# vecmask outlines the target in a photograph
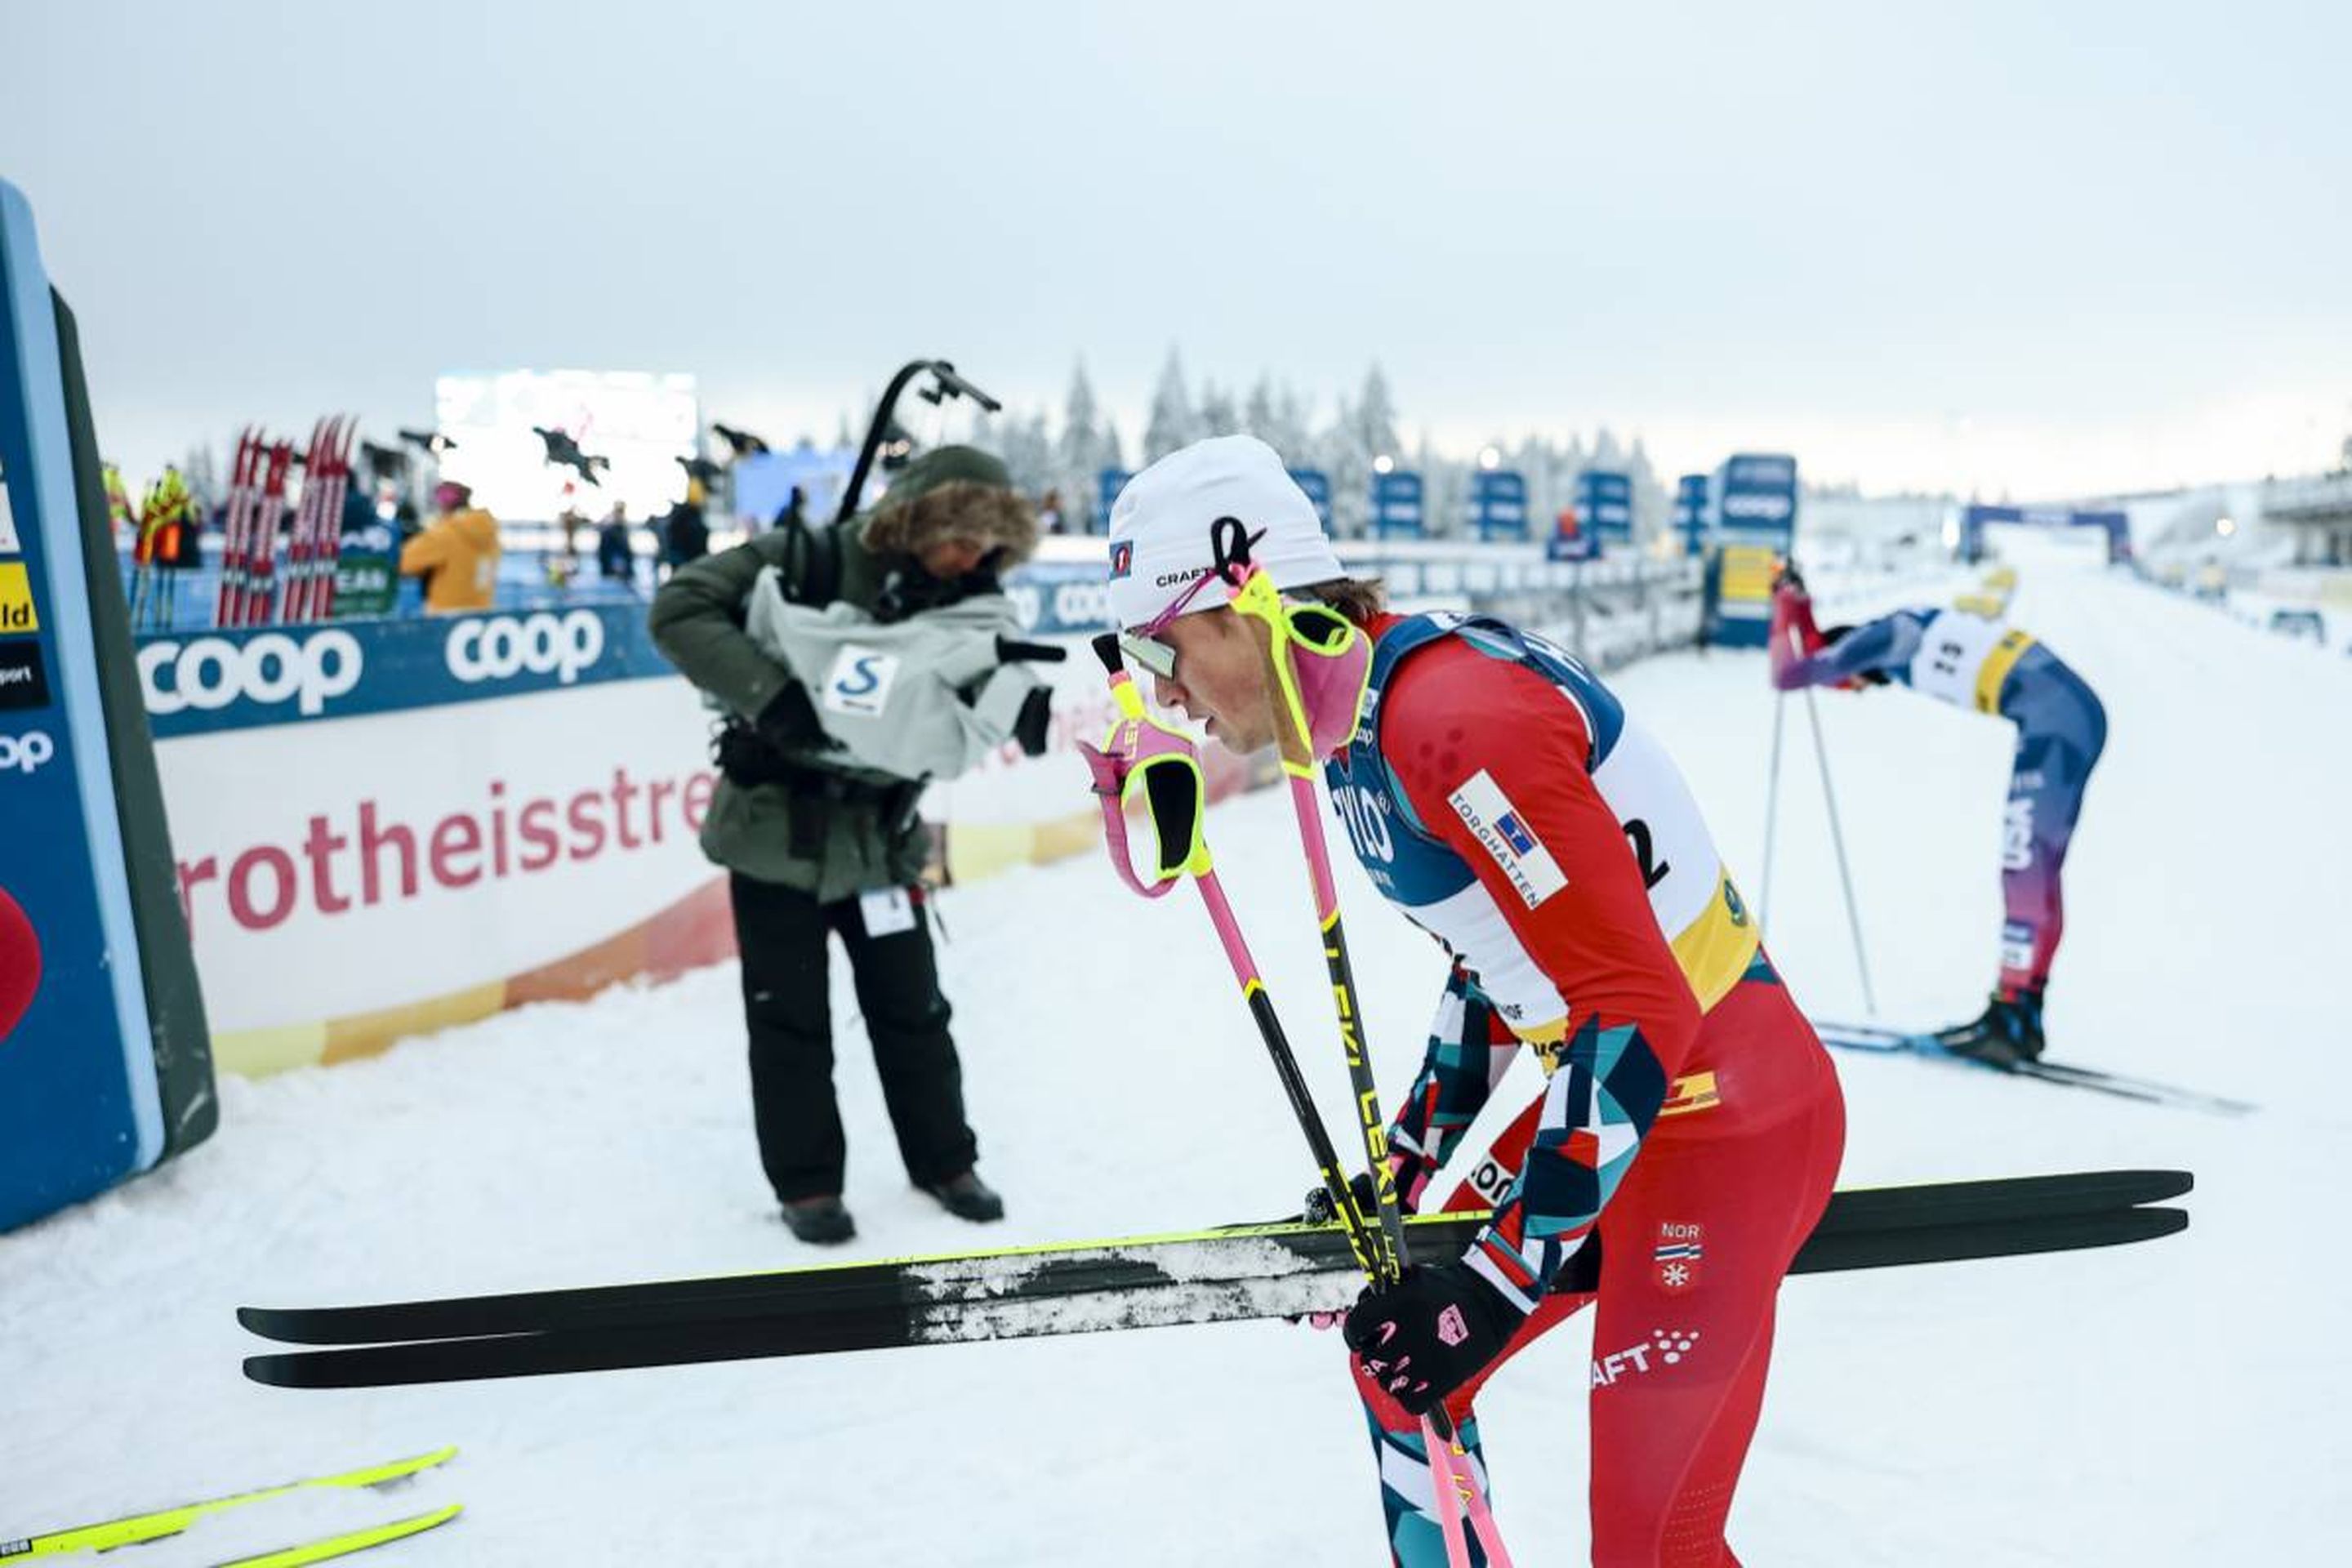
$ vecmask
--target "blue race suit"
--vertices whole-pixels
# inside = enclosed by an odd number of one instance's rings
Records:
[[[1838,641],[1790,665],[1776,679],[1784,689],[1878,676],[1948,702],[2006,718],[2017,726],[2016,751],[2006,808],[2002,871],[2005,913],[2000,952],[2001,994],[2040,995],[2064,926],[2061,873],[2088,779],[2105,746],[2106,724],[2104,708],[2087,682],[2031,634],[1967,610],[1907,608],[1859,626]]]

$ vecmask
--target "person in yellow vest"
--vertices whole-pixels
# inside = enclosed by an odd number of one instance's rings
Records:
[[[401,548],[399,574],[424,578],[427,615],[464,614],[492,608],[501,547],[496,520],[487,511],[472,505],[470,488],[454,481],[443,481],[434,491],[439,515]]]
[[[138,535],[138,520],[130,504],[124,481],[119,468],[110,462],[102,466],[101,476],[110,520],[118,539],[128,538],[135,541]]]
[[[134,558],[138,563],[176,570],[194,563],[196,559],[195,509],[194,500],[176,468],[167,466],[145,496],[139,517]]]

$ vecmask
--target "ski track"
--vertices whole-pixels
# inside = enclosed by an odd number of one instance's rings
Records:
[[[310,1496],[232,1515],[135,1554],[142,1568],[180,1568],[462,1499],[466,1516],[381,1558],[412,1565],[551,1562],[1361,1564],[1382,1560],[1380,1516],[1363,1433],[1333,1337],[1279,1324],[1237,1325],[414,1389],[310,1394],[247,1384],[236,1304],[336,1302],[658,1277],[815,1261],[772,1217],[752,1152],[732,965],[573,1005],[541,1005],[404,1045],[379,1060],[225,1085],[222,1134],[161,1174],[0,1241],[0,1539],[459,1442],[459,1459],[390,1497]],[[2107,700],[2112,733],[2068,864],[2069,931],[2051,996],[2052,1056],[2247,1096],[2265,1109],[2238,1121],[2150,1108],[1916,1061],[1845,1056],[1851,1184],[2145,1163],[2196,1170],[2190,1232],[2136,1248],[1798,1280],[1784,1294],[1773,1386],[1732,1524],[1749,1563],[2085,1564],[2352,1560],[2339,1454],[2352,1277],[2328,1220],[2347,1129],[2334,1069],[2347,1030],[2326,978],[2345,962],[2352,662],[2252,631],[2207,608],[2054,553],[2027,563],[2013,614],[2084,672]],[[858,1258],[1194,1227],[1294,1211],[1311,1173],[1196,900],[1134,900],[1093,858],[950,890],[943,960],[986,1170],[1012,1207],[1001,1226],[965,1227],[904,1185],[837,953],[835,995]],[[1884,1017],[1927,1025],[1975,1012],[1993,975],[2007,728],[1893,689],[1818,696]],[[1772,700],[1754,654],[1654,658],[1611,681],[1681,761],[1750,898],[1759,896]],[[1481,1409],[1500,1519],[1525,1568],[1583,1562],[1585,1326],[1571,1323],[1504,1374]],[[1219,862],[1340,1148],[1353,1138],[1286,797],[1272,791],[1214,812]],[[1863,1013],[1801,698],[1789,701],[1770,943],[1799,997],[1824,1017]],[[1444,957],[1377,902],[1345,855],[1339,866],[1374,1054],[1391,1104],[1417,1062]],[[1942,596],[1967,577],[1824,594],[1825,620]]]

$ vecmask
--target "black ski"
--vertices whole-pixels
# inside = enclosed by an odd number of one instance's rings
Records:
[[[1146,1278],[1128,1257],[1129,1283],[1087,1284],[1084,1274],[1028,1273],[995,1289],[888,1302],[742,1298],[640,1303],[633,1311],[592,1326],[252,1357],[244,1369],[257,1382],[289,1387],[379,1386],[843,1352],[1286,1316],[1343,1308],[1361,1287],[1351,1252],[1338,1240],[1319,1260],[1263,1244],[1263,1235],[1181,1237]],[[1826,1219],[1796,1258],[1791,1273],[1818,1273],[2113,1246],[2173,1234],[2189,1223],[2182,1211],[2121,1205],[2032,1217],[1962,1218],[1948,1223],[1836,1228]],[[1469,1214],[1418,1221],[1413,1238],[1464,1246],[1484,1217]],[[1599,1260],[1588,1249],[1577,1277],[1561,1279],[1557,1290],[1590,1290],[1598,1281]],[[2186,1191],[2186,1175],[2173,1175],[2166,1194]]]
[[[247,1358],[244,1372],[255,1382],[290,1388],[342,1388],[453,1382],[825,1353],[1285,1317],[1344,1309],[1362,1287],[1352,1256],[1328,1266],[1220,1279],[1164,1279],[1157,1283],[1045,1296],[1022,1294],[875,1309],[793,1310],[584,1329],[278,1353]],[[1801,1250],[1790,1272],[1809,1274],[2117,1246],[2177,1233],[2189,1224],[2184,1211],[2161,1207],[2130,1207],[2046,1220],[2015,1220],[1816,1237]],[[1577,1278],[1555,1287],[1571,1293],[1592,1289],[1597,1278]]]
[[[1170,1260],[1186,1248],[1244,1240],[1265,1243],[1312,1268],[1340,1268],[1354,1261],[1346,1237],[1338,1226],[1283,1223],[1016,1250],[989,1250],[706,1278],[336,1308],[238,1310],[239,1322],[261,1336],[298,1344],[346,1345],[667,1322],[687,1319],[826,1310],[885,1310],[1006,1295],[1070,1295],[1164,1282]],[[1835,1194],[1815,1238],[1862,1232],[2092,1214],[2169,1199],[2189,1192],[2192,1178],[2185,1172],[2126,1170],[1846,1190]],[[1417,1262],[1459,1255],[1486,1219],[1483,1210],[1414,1217],[1406,1228]],[[1222,1264],[1213,1254],[1187,1260],[1212,1279],[1260,1270],[1251,1254],[1225,1248]]]

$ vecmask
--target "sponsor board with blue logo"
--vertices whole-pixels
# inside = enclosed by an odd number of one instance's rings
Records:
[[[1633,537],[1633,496],[1632,477],[1624,472],[1587,468],[1579,473],[1575,489],[1577,515],[1585,531],[1599,540],[1627,542]]]
[[[48,707],[51,698],[47,670],[39,642],[29,640],[0,643],[0,711],[37,710]]]
[[[23,195],[0,181],[0,958],[16,981],[0,1015],[0,1231],[96,1194],[208,1135],[215,1121],[206,1037],[175,889],[153,759],[129,678],[129,617],[117,588],[73,313],[49,286]]]
[[[1328,476],[1321,469],[1300,468],[1287,470],[1290,477],[1308,500],[1322,527],[1328,533],[1331,525],[1331,489]]]
[[[136,662],[150,722],[158,739],[293,721],[392,712],[555,689],[600,681],[675,676],[647,634],[641,607],[626,605],[416,619],[152,634],[141,638]]]
[[[1512,469],[1479,469],[1471,476],[1469,511],[1472,529],[1480,539],[1526,539],[1528,533],[1528,496],[1525,476]]]
[[[1424,532],[1424,482],[1420,473],[1403,470],[1374,473],[1370,487],[1370,524],[1375,538],[1420,538]]]

